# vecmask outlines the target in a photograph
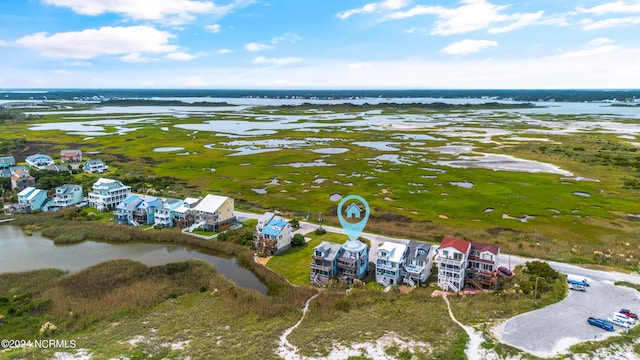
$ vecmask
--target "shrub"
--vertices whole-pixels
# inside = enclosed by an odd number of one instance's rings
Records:
[[[298,233],[294,235],[292,241],[292,246],[303,246],[305,243],[305,239],[303,235]]]
[[[313,232],[317,235],[322,235],[326,234],[326,230],[324,228],[320,227],[319,227]]]

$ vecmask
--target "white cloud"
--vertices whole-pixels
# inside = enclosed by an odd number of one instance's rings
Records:
[[[133,63],[137,63],[148,62],[152,61],[152,59],[144,56],[141,54],[137,52],[133,53],[130,53],[120,57],[120,60],[124,62]]]
[[[501,33],[510,32],[527,26],[536,23],[542,18],[544,11],[539,11],[535,13],[516,14],[512,15],[514,22],[508,25],[500,27],[493,27],[488,30],[489,33]]]
[[[496,28],[490,29],[490,32],[498,33],[515,30],[531,24],[540,19],[543,13],[542,11],[534,13],[515,13],[510,15],[502,14],[509,6],[507,5],[494,5],[484,0],[463,0],[458,8],[447,8],[440,6],[433,6],[417,5],[410,9],[405,11],[397,11],[390,14],[386,19],[397,20],[426,15],[434,15],[438,18],[431,33],[435,35],[445,35],[460,34],[487,28],[495,24],[506,23],[510,23]]]
[[[248,51],[253,52],[258,52],[260,51],[274,49],[274,47],[269,45],[264,44],[255,42],[253,42],[245,45],[245,49]]]
[[[626,26],[630,26],[640,24],[640,16],[629,16],[631,17],[615,18],[611,18],[603,20],[598,21],[594,21],[589,19],[585,19],[582,23],[585,30],[595,30],[599,29],[617,27]]]
[[[611,2],[589,8],[586,8],[582,6],[578,6],[577,9],[580,12],[585,13],[589,13],[597,15],[604,15],[610,13],[633,13],[640,12],[640,1],[633,1],[629,2],[625,1],[614,1],[616,2]]]
[[[441,52],[447,54],[451,55],[462,56],[470,54],[479,52],[487,48],[492,47],[497,47],[498,45],[497,41],[483,40],[478,40],[466,39],[451,44],[441,50]]]
[[[224,15],[233,9],[234,5],[217,6],[211,1],[175,0],[107,0],[43,0],[43,3],[61,7],[68,7],[78,14],[95,16],[107,13],[115,13],[136,20],[165,21],[175,25],[189,22],[193,20],[195,14],[213,14]]]
[[[166,55],[164,57],[168,59],[174,60],[185,61],[189,61],[197,57],[194,55],[183,52],[177,51],[179,52],[173,52]]]
[[[74,66],[79,67],[89,67],[93,65],[91,62],[86,61],[82,61],[78,60],[78,61],[65,62],[66,65]]]
[[[615,41],[611,39],[607,38],[599,38],[592,40],[587,43],[588,46],[596,46],[607,45],[615,43]]]
[[[261,57],[256,57],[253,61],[253,63],[258,64],[280,65],[285,65],[297,62],[299,62],[303,59],[295,57],[272,58],[268,58],[260,56]]]
[[[8,46],[8,43],[6,41],[2,40],[0,40],[0,47]]]
[[[205,28],[213,33],[219,33],[221,29],[221,25],[217,24],[211,24],[213,25],[209,25],[205,26]]]
[[[30,49],[46,57],[57,58],[88,59],[103,55],[114,55],[140,53],[168,53],[177,51],[177,47],[167,43],[174,35],[148,26],[133,26],[131,27],[104,27],[97,29],[89,29],[77,32],[70,32],[51,34],[43,32],[37,33],[20,38],[15,42],[20,46]],[[135,54],[123,59],[136,59]]]
[[[354,15],[359,14],[364,14],[377,12],[383,10],[396,10],[404,7],[409,4],[409,0],[386,0],[381,2],[373,3],[369,3],[360,8],[351,9],[340,12],[336,15],[339,18],[344,20]]]
[[[271,41],[272,44],[277,44],[284,41],[287,42],[291,43],[295,43],[303,39],[300,35],[292,33],[285,33],[284,35],[277,37],[272,38]]]
[[[226,48],[224,48],[219,50],[215,53],[220,54],[228,54],[233,52],[233,50]]]
[[[73,73],[65,69],[57,69],[59,70],[54,70],[53,73],[57,75],[61,75],[65,76],[68,75],[72,75]]]

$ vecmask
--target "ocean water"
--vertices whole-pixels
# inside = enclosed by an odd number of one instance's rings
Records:
[[[498,100],[522,102],[542,101],[569,102],[601,101],[608,100],[632,100],[640,97],[640,90],[544,90],[459,90],[451,89],[409,90],[258,90],[208,89],[0,89],[0,100],[67,100],[79,99],[98,100],[104,98],[151,99],[155,98],[183,100],[187,98],[208,100],[230,98],[327,100],[336,99],[348,100],[399,99],[418,99],[422,98],[439,99],[480,99],[484,101]]]

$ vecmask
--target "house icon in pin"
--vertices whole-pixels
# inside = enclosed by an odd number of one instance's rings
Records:
[[[351,203],[346,209],[346,214],[347,218],[361,218],[361,214],[362,210],[354,203]]]

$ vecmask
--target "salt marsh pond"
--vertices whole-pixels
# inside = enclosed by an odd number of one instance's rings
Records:
[[[114,171],[113,175],[134,173],[179,179],[177,187],[159,190],[166,195],[194,196],[216,191],[237,199],[237,204],[254,210],[273,209],[300,215],[324,213],[328,222],[335,211],[331,195],[356,193],[365,197],[373,208],[369,229],[429,240],[445,234],[455,234],[480,241],[496,242],[509,252],[574,261],[598,262],[593,252],[609,251],[616,265],[630,266],[640,253],[637,245],[625,246],[638,230],[638,219],[628,214],[640,214],[640,196],[635,182],[640,168],[640,107],[614,107],[593,103],[548,103],[547,107],[514,109],[436,109],[417,106],[392,106],[399,99],[380,99],[379,104],[339,105],[321,101],[308,101],[305,105],[283,100],[236,99],[228,105],[217,107],[162,106],[106,107],[96,105],[95,109],[32,112],[39,119],[3,125],[3,136],[25,136],[34,147],[50,149],[50,156],[70,146],[88,151],[99,151]]]

